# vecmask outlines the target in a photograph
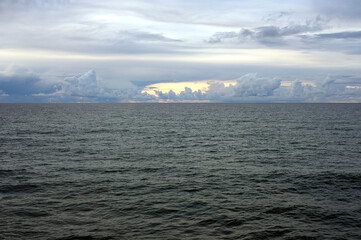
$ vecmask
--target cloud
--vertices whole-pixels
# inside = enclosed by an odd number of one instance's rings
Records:
[[[361,102],[361,78],[354,76],[329,76],[321,83],[317,84],[307,81],[296,80],[292,81],[287,85],[282,85],[280,78],[270,78],[264,77],[258,74],[247,74],[235,80],[236,84],[226,85],[221,82],[210,82],[208,90],[202,93],[200,90],[195,91],[187,87],[177,95],[172,89],[168,92],[156,91],[158,96],[155,100],[180,102],[187,101],[229,102]]]
[[[136,87],[125,89],[115,89],[103,87],[100,82],[95,70],[90,70],[82,74],[67,77],[54,81],[45,81],[43,76],[30,70],[30,69],[16,65],[10,65],[7,68],[0,72],[0,96],[2,101],[27,102],[111,102],[144,101],[151,101],[155,99],[155,97],[146,93],[142,93],[140,87]]]
[[[98,96],[102,94],[103,93],[103,89],[99,88],[97,80],[96,73],[94,70],[89,70],[89,71],[79,76],[66,77],[61,85],[61,94],[64,95],[72,96],[93,97]]]
[[[235,92],[235,97],[241,97],[258,96],[263,97],[272,96],[275,89],[276,89],[280,86],[281,82],[279,79],[268,79],[260,76],[256,74],[248,74],[236,80],[238,81],[234,88]]]
[[[0,89],[2,92],[2,94],[13,95],[30,95],[40,93],[50,93],[55,91],[56,87],[54,84],[48,83],[43,80],[39,75],[31,71],[30,69],[16,65],[9,65],[7,68],[0,72]]]
[[[290,11],[282,11],[278,12],[273,12],[269,14],[262,18],[266,22],[277,22],[284,19],[285,18],[291,17],[290,16],[294,13]]]
[[[272,78],[266,78],[261,76],[257,74],[247,74],[235,80],[237,84],[225,86],[222,82],[210,82],[208,90],[204,92],[200,90],[194,91],[193,92],[191,88],[185,87],[184,91],[181,91],[178,95],[172,90],[167,93],[163,93],[162,91],[156,91],[156,92],[160,99],[164,100],[181,101],[213,101],[217,102],[250,101],[272,101],[272,97],[276,89],[280,87],[280,80]]]
[[[331,17],[343,19],[349,19],[356,20],[354,19],[360,20],[361,18],[361,14],[360,1],[358,0],[345,0],[341,1],[333,0],[313,0],[313,5],[316,11],[320,14],[322,14],[326,16]]]
[[[219,102],[285,102],[289,101],[294,102],[321,102],[352,101],[361,102],[361,77],[351,75],[337,76],[328,76],[322,83],[316,84],[307,81],[295,80],[287,87],[283,86],[280,78],[270,78],[254,73],[250,74],[246,74],[234,80],[235,84],[226,85],[219,81],[213,81],[209,82],[209,88],[205,91],[197,90],[193,91],[191,88],[187,87],[182,91],[177,94],[172,90],[167,92],[155,91],[157,96],[151,95],[144,92],[139,87],[119,90],[103,88],[99,85],[95,70],[91,70],[81,75],[65,78],[61,86],[61,90],[57,93],[59,97],[85,101],[108,101],[127,102],[131,101],[144,102],[173,101],[173,102],[196,101]]]
[[[113,89],[109,89],[101,86],[97,77],[97,74],[95,70],[92,69],[80,75],[78,75],[64,78],[60,85],[59,91],[56,94],[57,96],[62,97],[73,97],[83,99],[93,100],[97,101],[98,98],[118,98],[120,94],[117,90]]]
[[[197,54],[214,50],[215,46],[204,46],[201,41],[205,39],[210,43],[232,42],[245,48],[264,47],[286,47],[296,49],[318,48],[317,39],[309,39],[301,43],[300,35],[309,35],[327,27],[324,19],[328,19],[321,7],[333,6],[329,13],[336,9],[342,9],[344,5],[350,6],[346,10],[357,8],[357,4],[346,2],[341,4],[334,1],[325,1],[321,4],[313,4],[312,0],[302,4],[298,1],[251,1],[237,1],[233,0],[219,1],[214,0],[204,1],[174,1],[156,0],[151,2],[143,0],[104,1],[98,2],[81,0],[77,1],[63,0],[2,0],[0,4],[0,23],[2,23],[2,35],[0,42],[2,48],[22,50],[47,50],[64,52],[73,54],[84,53],[92,55],[146,54],[167,54],[186,55],[192,53]],[[345,47],[323,44],[326,50],[343,50]],[[345,31],[349,25],[339,25],[338,31]],[[351,52],[357,48],[352,47],[347,53]],[[347,10],[342,11],[346,16]],[[226,26],[225,32],[221,29]],[[222,48],[221,43],[217,47]]]
[[[240,37],[241,33],[231,32],[217,32],[206,42],[211,43],[219,43],[226,39],[235,39]],[[250,31],[249,30],[249,34],[251,35],[254,33]]]
[[[329,97],[340,99],[344,99],[356,97],[361,98],[361,78],[359,78],[351,76],[328,76],[325,80],[322,85],[323,92],[325,98],[331,98]]]
[[[119,35],[121,39],[125,39],[137,41],[145,41],[166,42],[181,42],[181,40],[173,39],[165,37],[163,34],[146,32],[144,31],[121,31],[120,30]]]
[[[296,81],[292,83],[290,93],[291,93],[290,96],[293,97],[304,97],[305,95],[305,87],[303,86],[301,81]]]
[[[285,37],[293,36],[297,36],[301,34],[316,32],[322,30],[325,26],[323,20],[318,17],[312,21],[308,21],[304,24],[300,25],[301,24],[291,24],[283,27],[277,26],[266,26],[258,27],[251,29],[244,28],[238,32],[217,32],[206,42],[211,43],[219,43],[225,40],[230,39],[236,40],[239,42],[249,41],[250,40],[259,42],[263,42],[267,40],[275,40],[273,39],[279,40]]]
[[[45,102],[49,101],[56,102],[145,102],[171,101],[176,102],[192,101],[221,102],[338,102],[361,102],[361,77],[354,75],[330,75],[322,82],[314,83],[307,80],[289,80],[286,84],[282,84],[281,78],[275,77],[267,77],[257,74],[246,74],[225,84],[220,81],[208,81],[209,87],[202,90],[193,90],[189,87],[185,87],[183,91],[177,92],[171,90],[167,92],[155,91],[157,96],[142,92],[143,86],[135,86],[131,88],[123,89],[113,89],[104,87],[99,79],[95,70],[90,70],[82,74],[66,77],[51,84],[44,81],[42,76],[26,68],[13,65],[0,72],[0,93],[1,101],[36,101]]]
[[[302,41],[301,41],[304,48],[324,51],[342,52],[348,55],[357,55],[361,54],[361,51],[359,47],[361,43],[361,31],[341,31],[341,32],[310,34],[306,35],[301,35]]]
[[[249,28],[243,28],[238,32],[233,31],[223,32],[218,32],[212,35],[206,42],[215,45],[220,48],[226,46],[241,48],[252,48],[267,47],[279,49],[312,50],[327,52],[340,52],[351,55],[361,54],[359,46],[361,43],[361,31],[359,31],[359,25],[353,26],[350,24],[343,26],[343,24],[335,22],[323,16],[317,16],[312,20],[308,20],[303,23],[296,23],[289,20],[287,24],[280,22],[276,25],[272,25]],[[342,29],[356,29],[352,31],[346,31]],[[278,15],[282,18],[283,14]],[[356,23],[356,20],[351,23]]]
[[[191,90],[193,89],[186,87],[185,87],[184,91],[181,91],[178,95],[172,90],[171,89],[168,93],[164,93],[161,91],[155,91],[158,96],[158,98],[163,100],[180,101],[199,101],[204,100],[207,98],[200,90],[194,91]]]
[[[314,35],[318,38],[325,39],[356,39],[361,38],[361,31],[346,31],[344,32],[328,33],[318,34]]]
[[[147,101],[154,100],[154,96],[152,96],[146,93],[142,93],[140,88],[118,89],[112,89],[103,87],[100,83],[95,70],[90,70],[85,73],[80,75],[75,76],[67,77],[59,84],[60,86],[57,92],[48,96],[58,99],[58,101],[80,101],[103,102],[117,102],[140,101]]]
[[[6,97],[10,95],[6,94],[3,90],[0,90],[0,97]]]
[[[0,72],[0,91],[4,97],[5,94],[9,96],[16,95],[25,97],[26,96],[59,96],[63,97],[67,96],[90,97],[107,96],[113,93],[109,90],[99,86],[95,71],[91,70],[81,75],[77,76],[67,77],[62,80],[59,80],[55,82],[45,81],[42,76],[27,68],[17,65],[9,65],[6,69]]]
[[[315,85],[311,85],[307,83],[303,83],[302,81],[296,80],[292,82],[290,87],[286,88],[279,87],[277,94],[283,98],[284,99],[295,102],[314,102],[316,96],[320,94],[320,90],[317,89]]]
[[[9,0],[0,1],[0,23],[2,26],[2,36],[0,39],[1,48],[62,51],[76,53],[107,54],[131,53],[135,54],[140,53],[154,53],[175,52],[180,40],[169,37],[165,34],[163,29],[156,29],[137,24],[143,21],[139,16],[135,16],[126,9],[125,5],[133,5],[129,2],[119,4],[106,1],[103,3],[93,3],[86,1],[48,0],[19,0],[15,1]],[[165,45],[159,44],[161,42],[165,43]]]
[[[29,8],[47,9],[56,7],[69,5],[69,0],[17,0],[16,1],[12,0],[2,0],[0,3],[0,11],[7,10],[25,10],[23,11],[29,10]]]
[[[258,74],[246,74],[236,80],[236,84],[227,86],[221,83],[214,83],[210,84],[209,90],[204,94],[206,99],[213,101],[228,102],[256,102],[260,101],[267,102],[271,102],[276,100],[275,95],[274,97],[275,90],[279,88],[281,83],[280,79],[274,78],[270,78],[264,77]]]
[[[281,88],[279,90],[276,94],[278,94],[286,100],[290,101],[295,100],[299,102],[361,102],[361,78],[353,76],[328,76],[322,82],[317,85],[312,86],[306,82],[296,81],[292,82],[291,87],[287,89]]]
[[[357,88],[351,88],[341,84],[339,78],[324,85],[319,84],[315,87],[305,85],[305,77],[319,82],[327,74],[359,74],[360,47],[360,10],[358,1],[348,0],[272,1],[202,0],[198,1],[136,0],[112,1],[28,0],[1,0],[0,5],[0,22],[2,33],[0,40],[0,64],[6,65],[13,62],[30,66],[34,69],[47,69],[47,74],[38,73],[28,70],[23,73],[18,69],[0,73],[0,87],[2,98],[15,95],[20,96],[54,97],[59,101],[68,100],[75,101],[86,98],[92,101],[137,101],[154,101],[155,97],[143,95],[140,90],[145,85],[165,80],[169,82],[194,81],[208,79],[232,79],[250,72],[258,72],[267,77],[258,76],[240,81],[235,87],[214,82],[207,93],[184,89],[181,94],[161,93],[163,99],[198,99],[214,101],[238,101],[255,100],[274,101],[278,98],[306,101],[314,97],[331,99],[335,94],[340,98],[357,93]],[[276,80],[272,80],[274,76],[293,81],[291,86],[280,86]],[[84,73],[84,69],[95,68],[102,78],[98,78],[96,71]],[[72,76],[51,79],[47,76]],[[205,44],[204,38],[211,44]],[[73,77],[74,73],[83,73]]]

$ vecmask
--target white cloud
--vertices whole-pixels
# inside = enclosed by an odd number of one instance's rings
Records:
[[[227,101],[252,101],[256,100],[271,101],[275,90],[280,87],[280,79],[266,78],[256,74],[247,74],[235,80],[235,84],[231,84],[227,86],[221,82],[218,81],[209,83],[209,87],[207,91],[203,92],[200,90],[192,91],[192,89],[186,86],[184,90],[177,94],[172,90],[166,93],[160,91],[156,91],[156,92],[160,99],[165,100],[182,101],[186,100],[191,101],[204,101],[204,100],[220,102]]]
[[[338,99],[342,100],[343,99],[349,99],[358,98],[360,101],[361,95],[361,78],[359,78],[351,76],[328,76],[325,80],[322,85],[322,89],[324,94],[324,98]]]
[[[60,83],[60,87],[58,91],[50,95],[57,97],[61,101],[85,101],[116,102],[139,101],[144,101],[153,100],[155,96],[152,96],[146,93],[142,93],[140,88],[121,89],[123,90],[106,88],[100,84],[95,70],[90,70],[85,73],[80,75],[75,76],[67,77]]]
[[[6,94],[3,90],[0,90],[0,97],[6,97],[10,95]]]
[[[323,83],[317,85],[313,82],[296,80],[292,81],[288,84],[282,86],[280,78],[267,78],[257,74],[247,74],[235,80],[237,84],[233,84],[227,86],[220,81],[214,81],[209,83],[209,88],[203,92],[199,90],[193,91],[191,88],[187,87],[177,95],[172,89],[168,92],[156,91],[159,100],[166,101],[200,101],[223,102],[285,102],[289,101],[294,102],[361,102],[361,79],[356,77],[348,76],[341,76],[327,77]]]
[[[89,70],[89,71],[79,76],[66,77],[61,85],[61,94],[71,96],[75,96],[94,97],[98,96],[102,93],[102,89],[99,88],[97,80],[96,73],[94,70]]]
[[[245,97],[254,96],[263,97],[272,96],[275,89],[279,88],[281,83],[281,80],[277,79],[270,79],[262,77],[256,74],[248,74],[244,76],[243,76],[237,80],[237,83],[234,88],[235,92],[235,97]]]

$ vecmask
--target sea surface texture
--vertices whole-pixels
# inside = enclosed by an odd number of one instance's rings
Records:
[[[361,239],[361,104],[0,104],[0,239],[223,239]]]

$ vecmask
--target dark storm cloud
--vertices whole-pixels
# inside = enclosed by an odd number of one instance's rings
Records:
[[[40,76],[26,68],[14,65],[12,65],[0,72],[0,90],[4,93],[10,95],[30,95],[40,93],[50,93],[55,91],[56,86],[45,82]]]
[[[11,65],[4,70],[0,72],[0,96],[2,101],[13,101],[28,102],[26,101],[37,102],[51,101],[60,102],[71,102],[86,101],[103,102],[111,101],[111,102],[136,100],[143,101],[154,99],[154,97],[144,93],[141,93],[141,88],[136,88],[119,90],[106,88],[100,85],[95,70],[90,70],[83,74],[65,77],[65,78],[54,83],[47,82],[43,77],[27,68],[15,65]]]

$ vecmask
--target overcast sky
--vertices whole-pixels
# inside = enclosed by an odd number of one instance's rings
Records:
[[[119,1],[54,0],[0,0],[0,102],[168,102],[195,101],[218,102],[361,102],[361,5],[359,0],[276,0],[272,1],[264,0],[241,1],[235,0],[126,0]]]

